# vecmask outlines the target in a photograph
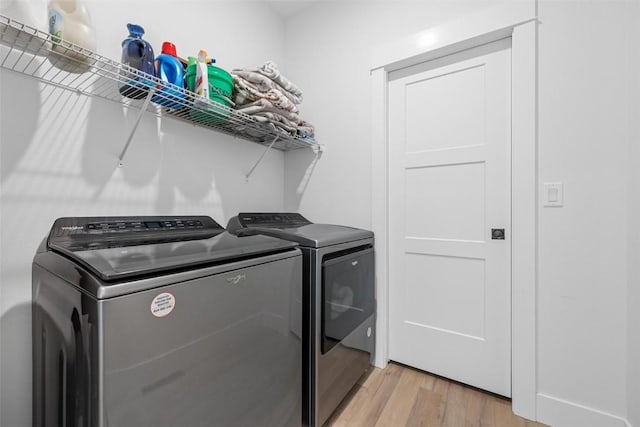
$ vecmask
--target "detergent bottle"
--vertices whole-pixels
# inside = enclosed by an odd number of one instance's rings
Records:
[[[194,91],[197,96],[197,100],[205,100],[205,102],[209,100],[209,91],[208,72],[206,60],[207,54],[206,50],[200,50],[198,54],[196,65],[196,76],[195,87]]]
[[[161,80],[177,87],[164,86],[160,85],[154,94],[151,100],[160,105],[175,109],[182,107],[184,98],[184,69],[180,61],[177,57],[176,47],[172,42],[165,41],[162,46],[162,53],[156,58],[155,65],[157,77]]]
[[[143,39],[144,29],[139,25],[128,23],[127,27],[130,35],[122,41],[122,52],[121,63],[136,70],[129,70],[125,66],[120,72],[119,92],[128,98],[139,99],[147,95],[149,87],[155,86],[155,82],[149,79],[145,78],[145,74],[152,76],[156,76],[154,58],[154,53],[150,43]],[[141,73],[134,71],[139,70]]]
[[[61,43],[61,39],[93,53],[96,48],[96,36],[90,15],[85,5],[79,0],[50,0],[48,5],[49,31],[52,36],[52,49],[57,55],[50,61],[56,66],[67,71],[78,72],[87,71],[90,66],[90,59],[87,54],[77,49],[73,49]]]

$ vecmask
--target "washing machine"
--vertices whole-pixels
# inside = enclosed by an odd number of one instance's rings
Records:
[[[322,426],[362,375],[372,366],[374,354],[375,330],[374,234],[370,231],[346,226],[313,223],[298,213],[240,213],[228,221],[227,230],[239,236],[266,235],[298,243],[303,254],[304,345],[303,424],[313,426]]]
[[[217,222],[207,216],[174,216],[166,217],[103,217],[63,218],[56,220],[33,259],[33,426],[145,427],[208,426],[301,426],[302,342],[302,256],[295,243],[264,236],[238,237],[227,232]]]

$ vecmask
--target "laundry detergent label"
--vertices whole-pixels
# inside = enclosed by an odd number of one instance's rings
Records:
[[[151,303],[150,310],[153,315],[157,317],[164,317],[170,314],[174,308],[176,303],[174,295],[170,293],[166,292],[165,293],[161,293],[156,296]]]
[[[52,36],[52,41],[54,44],[59,44],[63,36],[64,26],[64,22],[63,17],[60,12],[54,9],[49,9],[49,32]]]

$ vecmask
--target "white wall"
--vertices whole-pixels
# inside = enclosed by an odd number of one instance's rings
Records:
[[[0,74],[0,139],[0,426],[17,427],[31,425],[31,350],[30,337],[31,261],[36,248],[56,217],[64,216],[101,215],[207,214],[225,225],[228,218],[241,210],[281,210],[283,206],[284,159],[282,153],[274,151],[268,154],[249,182],[245,182],[244,175],[263,151],[262,146],[173,120],[159,120],[149,115],[144,117],[121,169],[117,169],[117,158],[138,110],[126,111],[116,103],[84,97],[37,83],[34,79],[3,70]],[[120,41],[127,36],[126,22],[143,24],[157,54],[164,39],[174,41],[181,56],[193,55],[205,47],[223,68],[259,66],[268,59],[284,62],[284,33],[280,20],[266,5],[250,2],[177,2],[161,1],[129,2],[96,0],[88,4],[98,35],[98,52],[116,60],[120,59]]]
[[[640,26],[637,13],[632,16],[632,1],[539,1],[539,145],[538,174],[541,182],[562,181],[566,187],[564,208],[539,208],[538,371],[539,410],[542,417],[557,426],[622,425],[629,405],[630,418],[637,421],[640,402],[638,316],[638,268],[630,266],[627,282],[627,262],[638,259],[638,222],[627,215],[638,217],[638,171],[630,182],[630,169],[638,169],[637,119],[629,117],[629,106],[639,98],[631,96],[630,81],[639,71],[637,60],[633,73],[629,66],[629,55],[637,50],[637,42],[631,47],[632,29]],[[310,88],[305,111],[317,126],[319,139],[328,146],[325,154],[317,164],[310,180],[304,181],[305,167],[314,167],[310,153],[290,153],[285,157],[286,177],[285,207],[303,211],[317,221],[344,222],[368,228],[371,220],[370,186],[371,156],[369,136],[371,128],[369,81],[369,56],[371,47],[430,27],[477,8],[485,4],[396,2],[328,2],[322,2],[287,21],[287,68],[295,79]],[[635,252],[627,252],[628,243],[635,243]],[[632,210],[627,208],[628,198],[635,200]],[[627,231],[636,232],[627,242]],[[627,292],[631,309],[627,316]],[[629,132],[636,125],[634,139]]]
[[[145,1],[143,6],[131,11],[131,2],[94,1],[89,4],[98,32],[98,51],[117,60],[127,21],[142,23],[157,50],[164,39],[175,41],[182,56],[206,47],[224,68],[256,65],[273,58],[305,92],[302,115],[316,125],[318,138],[328,149],[316,164],[310,151],[269,154],[249,184],[242,176],[262,151],[262,147],[180,123],[144,118],[122,170],[116,168],[116,159],[134,115],[111,103],[79,97],[0,70],[0,256],[0,426],[28,426],[30,418],[30,265],[33,251],[56,217],[66,215],[208,213],[223,223],[239,209],[282,209],[299,210],[313,220],[371,227],[371,177],[369,68],[371,48],[391,39],[397,39],[483,7],[489,2],[322,1],[288,20],[285,30],[268,8],[250,3]],[[540,1],[539,92],[539,181],[564,181],[565,207],[540,209],[538,358],[539,391],[546,396],[603,412],[609,421],[623,416],[640,427],[640,314],[639,266],[640,236],[638,96],[638,30],[640,19],[638,2],[594,1]]]
[[[286,21],[287,71],[305,90],[307,102],[302,106],[302,111],[316,127],[319,141],[326,145],[326,151],[315,165],[310,181],[303,178],[314,168],[313,156],[308,152],[288,153],[286,157],[285,207],[289,210],[302,212],[314,221],[344,224],[371,229],[371,151],[370,147],[371,119],[370,70],[372,49],[386,41],[398,39],[453,18],[480,9],[491,2],[485,1],[364,1],[351,0],[347,1],[322,1]]]
[[[629,92],[628,44],[631,23],[628,19],[629,2],[599,1],[594,2],[540,1],[539,8],[539,182],[564,182],[564,208],[539,208],[538,354],[538,391],[555,402],[559,399],[621,417],[626,416],[626,343],[627,195],[628,184]],[[544,412],[543,421],[558,423],[555,412],[538,408]]]
[[[627,260],[629,269],[628,274],[628,285],[627,306],[628,316],[627,397],[628,419],[632,426],[640,427],[640,261],[640,207],[640,101],[640,47],[640,0],[635,0],[633,9],[630,14],[635,25],[629,39],[630,65],[632,72],[632,83],[629,121],[630,133],[628,157],[628,165],[631,176],[628,191],[629,202],[628,227],[629,244]]]

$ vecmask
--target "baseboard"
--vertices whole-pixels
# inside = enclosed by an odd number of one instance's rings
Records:
[[[562,399],[538,393],[537,396],[537,421],[555,427],[632,427],[630,423],[622,417]]]

